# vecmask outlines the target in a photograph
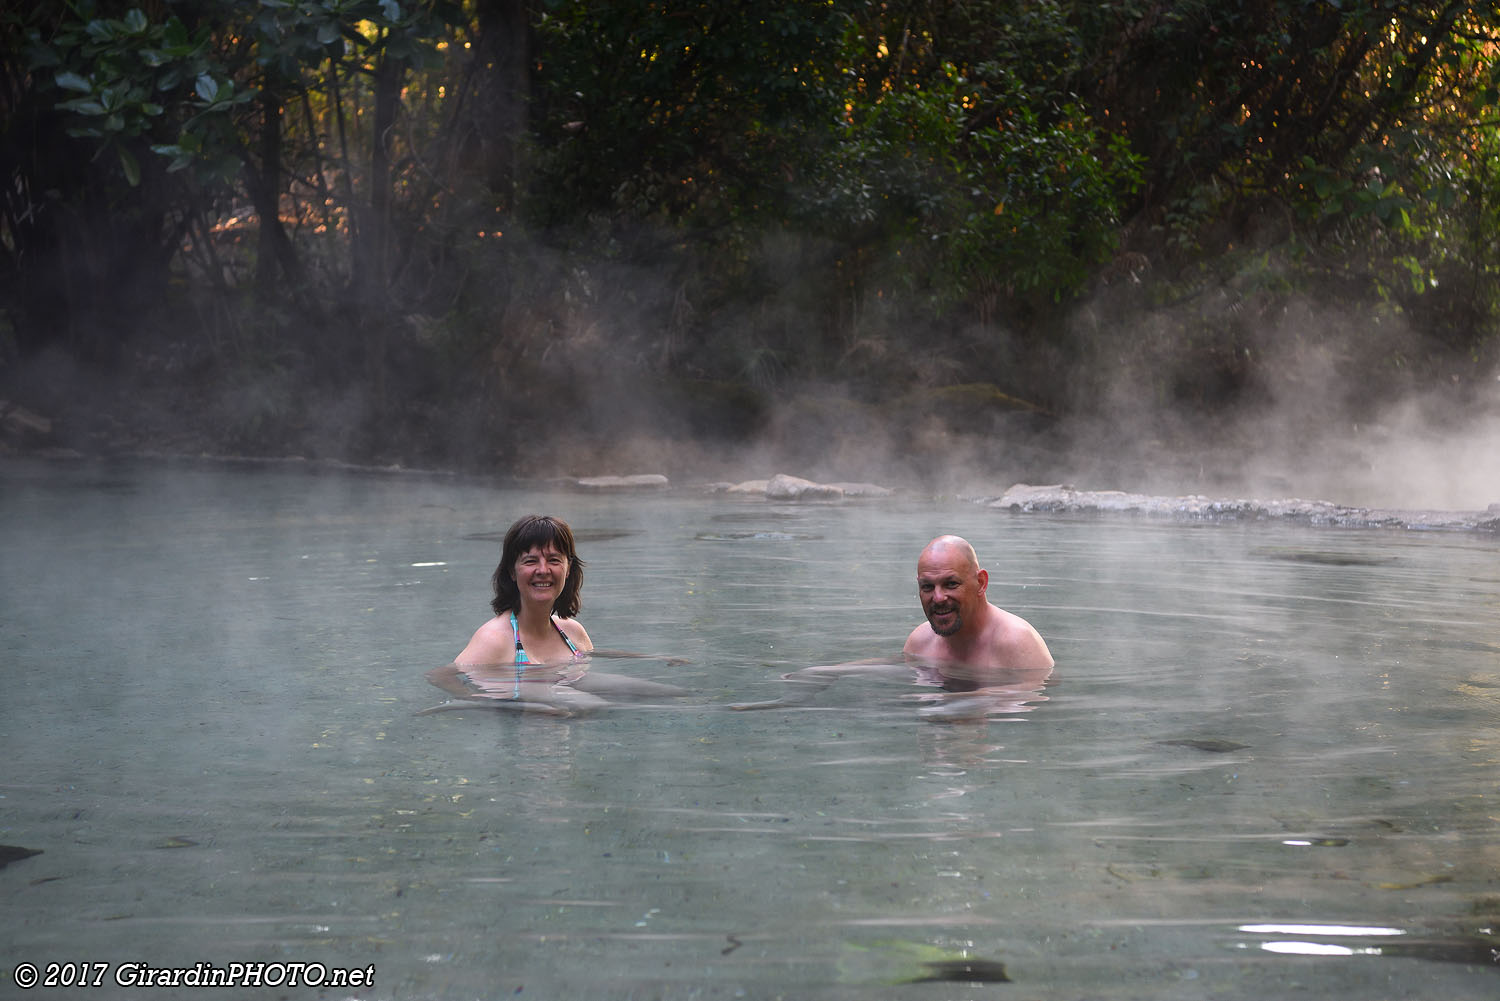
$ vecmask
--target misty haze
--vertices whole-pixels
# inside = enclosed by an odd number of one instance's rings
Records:
[[[0,655],[2,994],[161,974],[152,997],[201,997],[193,980],[234,971],[245,996],[691,998],[859,999],[966,988],[1062,1001],[1495,996],[1500,693],[1500,12],[1468,2],[869,3],[415,0],[40,0],[0,13]],[[568,665],[548,691],[576,696],[588,671],[662,698],[557,700],[575,715],[518,712],[525,660],[504,658],[488,705],[428,683],[492,620],[491,584],[507,526],[533,512],[572,523],[589,573],[576,621],[599,645],[580,652],[541,598],[527,606]],[[926,541],[956,531],[975,544],[992,602],[1035,624],[1058,662],[1042,685],[949,708],[958,692],[909,670],[902,642],[923,620],[913,574]],[[788,699],[800,671],[854,661],[890,668]]]

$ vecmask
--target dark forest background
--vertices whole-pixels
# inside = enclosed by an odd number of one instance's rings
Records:
[[[1292,436],[1347,432],[1414,398],[1441,423],[1494,404],[1500,310],[1500,17],[1488,3],[1375,0],[975,0],[971,2],[446,0],[41,0],[0,14],[0,384],[8,445],[280,455],[503,473],[682,471],[755,445],[811,474],[858,476],[875,452],[914,468],[959,456],[1024,470],[1087,444],[1110,455],[1123,439],[1151,443],[1161,457],[1230,444],[1248,417],[1290,411]]]

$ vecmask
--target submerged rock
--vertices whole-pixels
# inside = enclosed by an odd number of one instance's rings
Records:
[[[1368,556],[1356,553],[1294,549],[1285,547],[1259,547],[1252,550],[1252,554],[1276,560],[1342,567],[1359,566],[1377,566],[1395,563],[1395,557],[1385,556]]]
[[[937,982],[970,984],[1007,983],[1011,982],[1003,963],[997,961],[975,958],[933,961],[925,963],[926,974],[903,982],[910,984]]]
[[[738,542],[742,541],[763,542],[790,542],[819,540],[820,536],[804,533],[792,533],[776,531],[738,531],[736,532],[705,532],[697,534],[694,538],[700,541],[719,542]]]
[[[42,850],[10,845],[0,845],[0,869],[14,862],[37,855],[42,854]]]
[[[175,849],[192,847],[196,847],[200,844],[195,840],[184,836],[170,836],[155,844],[156,849]]]
[[[1228,753],[1236,750],[1247,749],[1249,745],[1229,740],[1217,738],[1180,738],[1156,741],[1159,745],[1180,746],[1213,753]]]
[[[838,958],[839,978],[844,983],[886,987],[927,983],[994,984],[1013,982],[1002,962],[968,954],[967,950],[946,949],[923,942],[896,940],[882,940],[869,943],[845,942]]]

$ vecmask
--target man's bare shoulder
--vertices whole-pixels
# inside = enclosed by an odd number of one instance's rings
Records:
[[[990,640],[989,646],[1002,666],[1022,668],[1039,667],[1052,667],[1054,662],[1047,645],[1037,630],[1026,620],[1020,616],[992,605]]]
[[[926,621],[913,628],[903,647],[903,653],[908,657],[921,657],[927,652],[938,642],[939,638]]]

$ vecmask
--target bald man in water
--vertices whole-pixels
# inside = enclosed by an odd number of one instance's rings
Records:
[[[889,658],[806,668],[783,676],[784,680],[798,685],[800,690],[773,701],[732,705],[733,709],[761,709],[800,704],[839,677],[847,675],[909,676],[914,668],[919,683],[942,689],[944,694],[923,697],[941,704],[923,711],[922,716],[955,720],[994,711],[1024,711],[1051,674],[1054,662],[1044,639],[1026,620],[987,601],[988,572],[980,567],[973,546],[956,535],[945,535],[931,540],[918,557],[917,580],[919,597],[927,621],[913,629],[903,646],[903,664],[893,664]],[[989,696],[981,700],[966,696]]]
[[[964,539],[951,534],[932,539],[919,556],[917,574],[918,593],[927,621],[913,629],[902,650],[908,662],[933,670],[945,678],[980,681],[993,670],[1024,671],[1051,671],[1054,661],[1043,638],[1026,620],[991,603],[987,600],[988,572],[980,567],[973,547]]]

